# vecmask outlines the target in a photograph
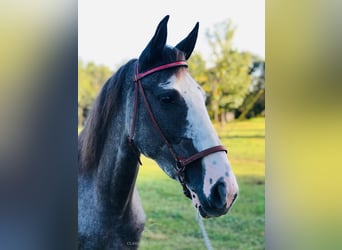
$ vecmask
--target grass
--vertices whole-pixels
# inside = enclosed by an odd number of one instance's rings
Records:
[[[264,240],[265,206],[264,208],[265,190],[264,174],[265,170],[264,156],[265,138],[265,124],[263,118],[257,118],[247,121],[237,121],[230,123],[223,127],[219,125],[215,126],[223,144],[228,148],[228,156],[233,167],[234,172],[237,177],[240,189],[239,198],[229,214],[221,217],[204,220],[204,224],[214,249],[265,249]],[[147,218],[147,220],[139,249],[161,249],[165,250],[184,249],[205,249],[203,239],[195,217],[195,211],[190,201],[183,196],[181,186],[169,178],[151,159],[143,158],[143,165],[140,169],[137,184]]]

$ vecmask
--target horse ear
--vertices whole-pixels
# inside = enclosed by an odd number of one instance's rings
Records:
[[[139,60],[142,64],[145,63],[152,62],[162,55],[163,50],[166,44],[167,34],[167,23],[169,19],[169,15],[168,15],[163,18],[159,24],[153,37],[150,41],[147,46],[140,55]]]
[[[176,45],[175,47],[185,53],[185,56],[186,60],[190,57],[192,53],[196,43],[197,39],[199,26],[199,22],[198,21],[193,29],[186,38]]]

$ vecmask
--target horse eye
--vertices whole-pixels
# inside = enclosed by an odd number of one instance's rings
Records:
[[[172,90],[165,92],[159,95],[158,98],[161,104],[170,104],[177,103],[178,99],[179,99],[179,95],[177,91],[175,90]]]
[[[168,104],[173,102],[173,98],[172,100],[171,96],[163,96],[160,98],[160,102],[165,103],[163,104]]]

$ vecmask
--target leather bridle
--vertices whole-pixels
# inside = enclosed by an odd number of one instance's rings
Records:
[[[166,64],[156,67],[144,72],[140,73],[138,69],[139,63],[137,59],[135,66],[135,71],[133,80],[135,85],[134,106],[133,120],[128,141],[130,145],[134,146],[134,141],[133,139],[135,130],[137,114],[138,110],[139,92],[141,96],[145,107],[155,128],[164,142],[176,163],[176,169],[178,178],[183,188],[184,195],[191,199],[191,195],[185,183],[185,172],[186,166],[195,161],[215,152],[223,151],[227,152],[226,148],[222,145],[214,146],[199,152],[187,158],[185,158],[176,154],[172,146],[169,142],[160,128],[157,121],[154,116],[147,99],[141,82],[141,79],[148,75],[152,74],[158,71],[176,67],[187,67],[187,61],[177,61],[172,63]],[[141,163],[139,158],[140,165]]]

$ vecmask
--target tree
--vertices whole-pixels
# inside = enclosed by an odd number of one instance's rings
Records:
[[[82,126],[88,114],[90,108],[101,88],[103,84],[112,74],[111,70],[107,66],[101,65],[97,65],[91,61],[85,65],[83,61],[79,58],[78,65],[78,122],[79,126]]]
[[[252,56],[249,52],[239,52],[232,47],[232,42],[236,29],[229,20],[216,25],[212,30],[208,30],[206,34],[212,53],[212,59],[214,64],[215,65],[208,70],[208,78],[210,86],[210,108],[213,114],[213,117],[216,122],[221,121],[222,123],[226,123],[226,114],[235,110],[240,107],[248,93],[248,89],[251,82],[251,76],[248,74]]]
[[[207,68],[206,63],[206,62],[201,54],[197,52],[196,52],[190,57],[189,62],[189,71],[198,84],[201,85],[201,86],[206,93],[207,99],[206,98],[206,103],[209,114],[212,118],[214,114],[211,106],[212,100],[211,102],[212,94],[212,87],[213,87],[210,80],[210,73]]]
[[[244,102],[236,113],[240,114],[239,115],[238,119],[241,120],[255,116],[261,114],[265,109],[265,62],[258,59],[254,59],[259,61],[254,61],[249,73],[252,77],[252,81],[251,85],[249,89],[249,93],[245,99]]]
[[[207,86],[205,86],[208,82],[208,76],[206,67],[206,63],[203,57],[199,52],[195,52],[190,58],[188,63],[189,71],[196,81],[198,83],[203,87],[205,88]]]

